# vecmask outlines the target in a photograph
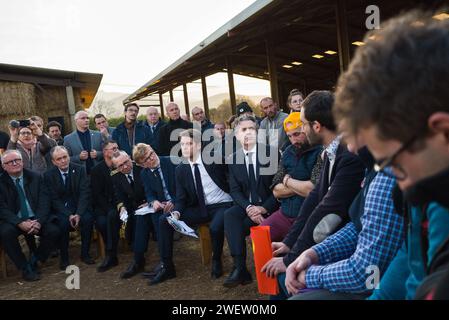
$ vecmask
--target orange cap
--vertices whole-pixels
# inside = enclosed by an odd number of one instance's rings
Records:
[[[293,112],[288,115],[288,116],[284,121],[283,126],[284,124],[284,131],[286,132],[297,129],[298,128],[302,126],[302,123],[300,119],[300,112]]]

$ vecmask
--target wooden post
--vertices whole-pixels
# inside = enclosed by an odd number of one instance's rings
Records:
[[[170,101],[173,102],[174,101],[173,94],[173,90],[169,90]]]
[[[164,120],[164,109],[163,100],[163,96],[162,92],[159,92],[160,109],[160,111],[162,120],[163,118]]]
[[[349,64],[350,59],[348,30],[346,12],[346,0],[338,0],[336,7],[336,13],[337,35],[338,51],[340,67],[340,73],[344,72],[347,68]]]
[[[273,50],[271,43],[272,43],[270,40],[266,40],[265,42],[267,58],[267,63],[269,75],[270,86],[271,92],[271,96],[274,100],[276,102],[280,105],[279,96],[279,90],[278,83],[277,70],[275,58]]]
[[[185,84],[183,84],[184,101],[186,114],[189,115],[190,112],[189,107],[189,102],[187,89],[187,85]]]
[[[229,93],[230,97],[231,111],[234,116],[236,112],[236,99],[234,83],[233,74],[232,60],[231,57],[227,56],[226,59],[227,73],[228,79]]]
[[[202,90],[204,107],[204,111],[207,119],[211,119],[209,117],[209,108],[208,101],[207,88],[205,76],[201,76]]]

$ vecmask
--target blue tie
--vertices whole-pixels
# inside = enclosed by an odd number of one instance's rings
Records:
[[[28,219],[30,215],[28,209],[26,202],[26,197],[23,189],[21,185],[20,184],[20,178],[17,178],[15,184],[16,187],[19,195],[20,205],[20,210],[22,218],[27,219]]]

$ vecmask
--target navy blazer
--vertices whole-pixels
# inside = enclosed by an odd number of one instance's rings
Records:
[[[47,188],[41,176],[37,173],[27,169],[23,169],[23,184],[26,197],[33,212],[36,218],[42,226],[47,221],[50,215],[50,196]],[[5,171],[0,177],[0,223],[8,223],[16,225],[23,221],[24,219],[19,218],[18,214],[20,210],[20,202],[19,195],[12,179]]]
[[[301,241],[300,235],[310,216],[320,212],[326,214],[337,214],[345,221],[347,221],[349,208],[354,198],[360,190],[362,181],[364,176],[365,166],[358,156],[348,151],[345,145],[341,143],[338,148],[329,183],[329,171],[330,161],[326,158],[317,184],[305,200],[295,221],[289,232],[283,241],[288,247],[292,249],[284,258],[286,265],[292,262],[297,255],[295,252],[295,246],[302,247],[297,241]]]
[[[164,201],[164,199],[160,199],[157,194],[164,194],[164,191],[159,189],[160,187],[157,176],[153,173],[151,169],[147,168],[141,171],[141,178],[145,191],[146,200],[149,204],[156,200],[160,201]],[[176,185],[175,178],[175,170],[177,165],[173,163],[171,157],[159,157],[160,162],[160,166],[165,184],[168,189],[168,192],[174,204],[176,192],[175,185]]]
[[[198,200],[197,193],[191,167],[189,163],[182,163],[177,166],[175,171],[176,179],[176,198],[174,211],[178,211],[182,214],[185,208],[196,207],[198,206]],[[226,165],[212,163],[214,164],[204,164],[205,169],[215,184],[222,190],[227,193],[229,193],[229,188]]]
[[[280,157],[280,155],[277,148],[269,147],[263,144],[257,144],[257,161],[256,168],[257,186],[258,194],[262,201],[262,205],[267,211],[269,215],[279,207],[279,205],[270,188],[274,176],[277,170]],[[245,158],[243,149],[238,149],[232,156],[232,162],[228,165],[229,169],[230,194],[236,204],[245,210],[251,204],[249,201],[250,193],[249,178],[246,164],[241,160]],[[270,158],[270,162],[265,163],[261,163],[259,148],[263,148],[268,152],[264,153]],[[274,169],[267,174],[261,174],[261,168],[267,169],[270,167]],[[270,155],[276,155],[273,157]]]
[[[76,212],[71,212],[65,205],[64,200],[64,191],[65,193],[64,183],[59,169],[55,166],[45,172],[44,177],[45,182],[50,192],[51,200],[51,205],[56,214],[62,214],[67,216],[72,214],[76,214],[81,216],[85,214],[88,209],[90,209],[90,190],[89,181],[87,176],[86,169],[82,166],[74,163],[70,163],[68,172],[70,185],[69,188],[72,197],[76,206]]]
[[[151,131],[151,128],[148,122],[146,121],[145,120],[144,125],[150,129],[149,132],[149,143],[150,145],[157,154],[159,154],[159,142],[160,144],[159,138],[160,128],[166,124],[163,120],[159,118],[159,120],[154,129],[154,132]]]

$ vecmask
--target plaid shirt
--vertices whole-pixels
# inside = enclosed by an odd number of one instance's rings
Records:
[[[342,229],[322,242],[313,247],[317,254],[321,265],[313,265],[306,271],[306,283],[308,288],[322,288],[338,292],[363,292],[368,291],[365,282],[372,273],[367,271],[367,267],[374,265],[378,267],[382,275],[395,255],[403,240],[403,218],[395,212],[392,197],[392,191],[395,184],[395,179],[386,176],[382,173],[378,173],[368,188],[365,200],[364,213],[361,219],[362,229],[359,233],[351,221]]]

